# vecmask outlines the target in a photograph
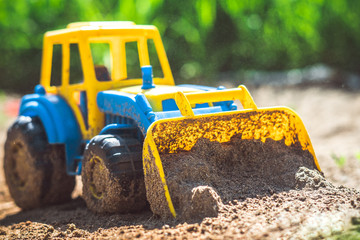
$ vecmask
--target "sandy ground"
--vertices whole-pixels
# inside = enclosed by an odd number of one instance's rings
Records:
[[[351,92],[334,89],[309,88],[305,89],[287,88],[289,89],[264,87],[265,88],[255,89],[251,92],[258,106],[274,106],[285,105],[292,108],[299,114],[305,125],[309,134],[320,165],[326,177],[336,185],[344,185],[351,188],[360,188],[360,121],[358,121],[360,114],[360,93],[356,92]],[[337,158],[344,158],[345,162],[343,166],[336,164]]]
[[[294,109],[301,117],[311,138],[318,160],[327,180],[317,177],[312,179],[316,181],[300,191],[294,190],[278,193],[268,196],[259,196],[252,198],[235,200],[226,204],[217,217],[187,222],[163,221],[153,216],[150,210],[135,214],[126,214],[100,215],[94,214],[87,209],[83,201],[79,196],[81,187],[79,184],[74,193],[74,200],[66,204],[27,211],[21,211],[12,201],[7,189],[1,168],[0,175],[0,239],[17,239],[26,238],[35,239],[68,238],[106,238],[111,239],[115,238],[124,239],[134,238],[147,239],[166,239],[170,238],[187,239],[197,238],[207,239],[274,239],[279,238],[290,239],[328,238],[350,228],[350,222],[360,225],[360,143],[360,94],[336,89],[322,89],[317,87],[305,88],[283,88],[263,87],[259,88],[249,88],[259,108],[278,105],[285,105]],[[0,142],[2,147],[5,138],[6,123],[1,127]],[[0,154],[2,160],[3,150]]]

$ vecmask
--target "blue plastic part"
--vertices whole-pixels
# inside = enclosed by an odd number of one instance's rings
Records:
[[[134,120],[144,136],[146,136],[146,132],[151,123],[156,119],[149,116],[153,114],[149,103],[145,97],[145,99],[140,96],[136,98],[136,95],[128,93],[121,92],[113,90],[109,90],[107,91],[99,92],[97,96],[97,103],[100,110],[101,111],[107,114],[112,114],[130,118]],[[148,117],[153,120],[151,122]],[[148,106],[151,110],[149,111]]]
[[[170,98],[171,99],[166,99],[162,101],[163,112],[164,111],[174,111],[179,110],[178,106],[176,104],[175,100]]]
[[[172,118],[179,117],[183,116],[182,115],[180,111],[165,111],[163,112],[155,112],[156,118],[156,120]],[[223,112],[221,106],[216,106],[218,107],[213,107],[201,108],[193,109],[194,114],[196,115],[212,113],[216,113]]]
[[[144,94],[140,93],[135,96],[135,99],[139,106],[146,116],[150,122],[154,122],[155,120],[155,115],[152,110],[152,108],[150,104]]]
[[[141,88],[142,89],[146,90],[147,89],[155,88],[155,85],[153,83],[153,75],[152,66],[150,65],[148,66],[143,66],[141,67],[142,73],[143,84]]]
[[[102,131],[98,134],[101,135],[109,134],[111,133],[115,131],[115,130],[124,129],[135,128],[136,126],[128,124],[110,124],[106,126],[101,130]]]
[[[200,108],[205,108],[209,107],[209,104],[207,103],[204,103],[200,104],[195,104],[195,109]]]
[[[78,167],[76,173],[76,175],[81,175],[82,167],[82,161],[78,161]]]
[[[85,124],[86,128],[88,128],[88,116],[87,99],[87,95],[85,91],[81,91],[80,94],[80,107],[79,105]]]
[[[19,115],[34,117],[39,117],[46,131],[48,142],[51,144],[64,144],[65,148],[66,162],[66,170],[69,175],[77,175],[76,169],[78,168],[77,161],[75,161],[76,156],[80,156],[82,136],[76,118],[71,109],[64,99],[58,96],[54,95],[32,94],[23,96],[20,107]]]
[[[46,90],[45,89],[42,85],[39,84],[35,86],[34,91],[35,94],[44,95],[46,94]]]
[[[105,114],[105,125],[114,124],[125,124],[135,126],[136,124],[134,120],[132,118],[120,116],[121,115],[111,114],[107,114],[109,113]]]
[[[163,112],[164,111],[174,111],[179,110],[178,105],[177,107],[176,103],[174,99],[166,99],[162,101]],[[195,109],[200,108],[204,108],[209,107],[209,104],[207,103],[204,103],[200,104],[195,104]]]
[[[224,110],[222,111],[227,111],[236,110],[237,108],[237,106],[235,105],[233,101],[223,101],[221,102],[214,102],[213,105],[215,106],[219,106]]]

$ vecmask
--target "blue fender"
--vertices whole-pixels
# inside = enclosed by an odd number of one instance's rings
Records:
[[[65,148],[67,171],[69,175],[75,175],[77,166],[77,165],[74,159],[80,155],[82,137],[80,129],[75,116],[70,107],[64,99],[56,95],[47,95],[34,93],[34,94],[25,95],[22,99],[19,112],[19,115],[34,117],[39,117],[46,131],[48,142],[51,144],[64,144]]]

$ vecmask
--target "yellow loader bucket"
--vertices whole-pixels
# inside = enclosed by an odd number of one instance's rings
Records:
[[[299,116],[293,111],[287,107],[258,108],[247,90],[243,85],[236,89],[208,92],[183,94],[182,92],[177,93],[175,100],[183,116],[178,118],[165,119],[157,121],[151,125],[147,132],[143,149],[143,162],[147,195],[153,213],[165,218],[171,217],[188,219],[187,218],[215,216],[225,202],[252,196],[264,195],[295,188],[295,173],[303,166],[321,171],[307,132]],[[240,110],[199,115],[194,115],[191,104],[232,100],[239,99],[245,109]]]

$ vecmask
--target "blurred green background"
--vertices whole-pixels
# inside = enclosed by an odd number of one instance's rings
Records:
[[[130,20],[140,24],[153,24],[159,28],[176,81],[190,83],[202,79],[214,80],[223,73],[235,73],[250,69],[276,71],[303,67],[317,63],[322,63],[341,71],[360,73],[360,1],[356,0],[186,0],[179,1],[151,0],[109,0],[105,1],[85,0],[24,0],[14,1],[0,0],[0,89],[15,92],[31,92],[39,80],[42,48],[42,38],[45,31],[63,28],[69,23],[75,21]]]

